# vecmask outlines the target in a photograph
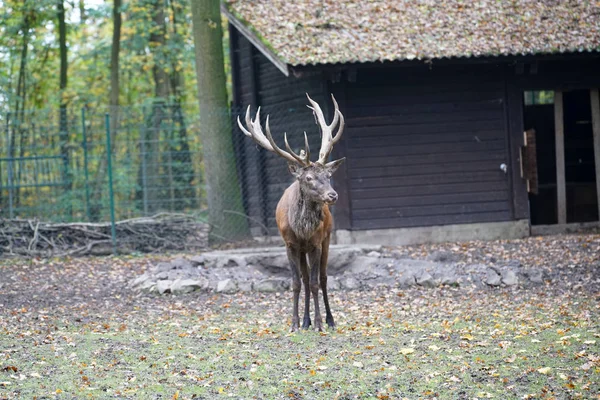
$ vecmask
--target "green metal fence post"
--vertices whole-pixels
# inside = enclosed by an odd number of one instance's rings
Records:
[[[113,182],[112,165],[112,148],[111,143],[110,120],[110,116],[108,112],[105,115],[106,141],[107,162],[109,185],[110,215],[111,221],[111,233],[113,249],[113,254],[117,254],[116,241],[115,211],[114,200]]]
[[[146,111],[145,106],[142,106],[142,115],[143,120],[142,122],[140,142],[141,144],[141,152],[142,174],[142,186],[143,204],[144,216],[148,216],[148,202],[147,173],[146,156],[147,158],[146,149],[146,141],[147,137],[146,124]]]
[[[81,111],[82,127],[82,140],[84,160],[84,166],[85,186],[86,208],[86,212],[87,220],[91,222],[90,199],[89,180],[88,159],[87,136],[85,107],[82,107]]]
[[[9,216],[11,219],[14,218],[14,210],[13,199],[14,195],[13,174],[13,165],[12,148],[12,144],[10,134],[10,113],[8,113],[7,120],[6,138],[7,142],[7,147],[8,169],[8,182],[9,204]]]

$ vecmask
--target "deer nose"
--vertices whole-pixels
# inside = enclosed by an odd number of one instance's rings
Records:
[[[334,202],[337,200],[338,196],[338,194],[336,192],[332,191],[327,193],[327,197],[329,201]]]

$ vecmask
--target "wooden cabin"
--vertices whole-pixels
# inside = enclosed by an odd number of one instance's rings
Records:
[[[272,135],[282,143],[285,131],[299,149],[307,130],[312,148],[317,150],[321,139],[311,111],[306,108],[306,92],[332,115],[330,93],[334,94],[347,121],[342,140],[336,145],[332,158],[348,157],[332,181],[340,199],[333,209],[337,243],[407,244],[438,241],[524,237],[550,227],[564,228],[598,223],[600,202],[600,123],[598,95],[600,84],[600,7],[594,2],[497,2],[494,9],[483,8],[475,2],[365,1],[316,2],[312,1],[257,0],[224,2],[222,9],[229,21],[234,111],[237,116],[250,104],[253,116],[260,105],[263,118],[270,113]],[[236,152],[246,211],[253,221],[253,235],[275,234],[274,209],[284,189],[291,181],[285,161],[259,147],[235,130]]]

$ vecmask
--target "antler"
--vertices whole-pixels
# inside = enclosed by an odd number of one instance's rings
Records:
[[[318,104],[310,98],[307,93],[307,97],[311,105],[306,107],[312,109],[318,124],[320,126],[322,133],[322,141],[319,153],[319,158],[317,162],[323,165],[326,163],[334,145],[339,141],[342,135],[345,123],[344,118],[339,109],[338,105],[332,93],[332,98],[334,106],[334,116],[331,124],[327,125],[323,112]],[[339,122],[339,127],[337,133],[333,137],[332,131]]]
[[[306,166],[310,165],[310,151],[306,132],[304,132],[305,144],[305,150],[301,151],[301,155],[297,155],[291,148],[288,142],[286,133],[284,133],[284,138],[286,149],[289,151],[284,151],[277,146],[271,135],[269,124],[269,115],[267,115],[265,126],[266,128],[266,137],[260,124],[260,106],[258,109],[254,120],[251,119],[250,114],[250,106],[248,106],[245,117],[245,121],[248,128],[247,130],[241,123],[238,115],[237,121],[240,128],[246,136],[250,137],[256,142],[264,148],[281,156],[290,162]]]

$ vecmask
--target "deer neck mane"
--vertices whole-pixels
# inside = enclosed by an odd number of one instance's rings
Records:
[[[292,229],[298,238],[308,239],[312,236],[319,226],[323,218],[323,204],[310,200],[302,191],[298,182],[295,182],[295,186],[292,199],[291,205],[289,209],[289,221]]]

